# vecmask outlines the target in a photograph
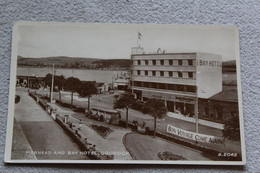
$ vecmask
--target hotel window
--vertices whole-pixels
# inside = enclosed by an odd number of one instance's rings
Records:
[[[149,64],[148,60],[145,60],[145,65],[148,65]]]
[[[148,76],[148,71],[145,71],[145,76]]]
[[[188,92],[196,93],[196,86],[186,86],[187,93]]]
[[[155,65],[156,65],[156,60],[152,60],[152,64]]]
[[[168,84],[168,90],[174,90],[174,85],[172,84]]]
[[[177,85],[177,91],[184,91],[185,89],[184,90],[184,85]]]
[[[164,60],[160,60],[160,65],[164,65]]]
[[[142,83],[140,82],[136,82],[136,85],[135,86],[141,87],[142,85]]]
[[[166,84],[159,83],[159,89],[166,89]]]
[[[193,72],[188,72],[188,76],[189,78],[193,78]]]
[[[139,82],[134,81],[134,86],[140,86],[142,84]]]
[[[164,76],[164,71],[160,71],[160,76]]]
[[[182,75],[183,77],[182,72],[178,72],[178,77],[182,77]]]
[[[140,75],[141,72],[139,71],[141,70],[137,70],[137,75]]]
[[[173,65],[173,60],[169,60],[169,65]]]
[[[145,82],[143,83],[143,87],[144,87],[148,88],[149,86],[149,82]]]
[[[156,71],[152,71],[152,76],[156,76]]]
[[[153,88],[157,89],[157,83],[151,83],[151,88]]]
[[[138,60],[138,65],[141,65],[141,60]]]
[[[172,77],[173,76],[173,72],[171,70],[169,73],[169,77]]]
[[[193,65],[193,60],[188,60],[188,65],[191,66]]]
[[[178,65],[181,66],[182,66],[183,62],[182,64],[182,60],[178,60]]]

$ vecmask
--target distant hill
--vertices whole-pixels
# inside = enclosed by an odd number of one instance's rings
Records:
[[[226,61],[222,62],[222,66],[225,67],[236,67],[236,61],[234,60],[230,60],[232,61]]]
[[[119,66],[117,67],[130,68],[131,66],[131,60],[129,59],[110,59],[106,60],[101,60],[95,61],[92,63],[101,64],[102,64],[104,68],[107,68],[112,66],[116,67]]]
[[[222,62],[222,71],[225,72],[236,72],[236,61],[234,60],[230,61],[228,61]]]
[[[131,64],[131,63],[130,59],[107,59],[87,58],[70,57],[62,56],[54,57],[34,58],[27,58],[20,56],[18,56],[18,66],[24,66],[45,67],[51,67],[54,63],[56,67],[65,68],[77,68],[98,69],[102,69],[107,68],[105,69],[118,68],[130,68]]]
[[[35,65],[39,64],[52,65],[52,64],[59,65],[63,65],[71,63],[82,62],[86,64],[92,63],[93,62],[97,60],[98,59],[92,58],[79,58],[75,57],[75,58],[63,56],[53,57],[35,58],[26,58],[19,56],[18,57],[18,65]]]

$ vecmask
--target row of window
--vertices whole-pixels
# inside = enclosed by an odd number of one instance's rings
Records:
[[[137,87],[141,87],[157,89],[167,90],[178,91],[185,92],[189,92],[196,93],[196,86],[181,85],[173,84],[156,83],[152,82],[144,82],[134,81],[133,85]],[[132,82],[131,83],[132,85]]]
[[[136,75],[152,76],[168,77],[172,77],[187,78],[193,78],[195,77],[193,73],[195,72],[181,72],[165,71],[147,71],[146,69],[143,73],[141,70],[137,70]],[[133,71],[132,72],[133,74]]]
[[[155,65],[153,66],[158,65],[166,65],[173,66],[171,65],[182,66],[194,66],[193,60],[191,59],[187,60],[135,60],[133,61],[133,65]]]

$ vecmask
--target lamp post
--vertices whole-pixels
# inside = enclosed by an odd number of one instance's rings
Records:
[[[195,111],[194,109],[195,115],[195,121],[196,127],[195,128],[195,132],[198,133],[198,122],[199,124],[198,120],[199,122],[198,117],[198,98],[196,95],[195,102]]]
[[[196,86],[196,94],[194,107],[195,121],[195,133],[198,133],[198,122],[199,124],[198,120],[199,122],[198,115],[198,86]],[[198,144],[198,141],[196,141],[196,144]]]

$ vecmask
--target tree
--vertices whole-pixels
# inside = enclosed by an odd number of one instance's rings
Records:
[[[51,98],[50,94],[51,96],[51,88],[52,78],[52,74],[48,73],[43,79],[45,86],[45,87],[49,86],[49,98]]]
[[[78,91],[80,86],[81,82],[78,78],[70,77],[69,78],[65,80],[64,85],[64,90],[67,91],[71,92],[71,107],[73,104],[73,93]]]
[[[224,122],[223,136],[228,139],[235,140],[239,140],[240,138],[240,131],[239,116],[237,115],[235,115],[233,116]]]
[[[82,82],[78,90],[79,95],[82,97],[88,97],[88,113],[90,113],[90,99],[92,95],[97,93],[97,89],[96,84],[95,82]]]
[[[56,76],[55,74],[54,79],[54,86],[57,86],[58,87],[59,95],[59,101],[61,101],[61,94],[60,92],[62,89],[65,79],[63,75],[59,76]],[[50,94],[51,94],[52,77],[52,74],[49,73],[49,74],[46,75],[43,80],[45,83],[45,87],[49,86],[50,88]],[[50,95],[48,96],[50,97]]]
[[[148,99],[145,103],[144,105],[145,113],[147,113],[153,116],[154,118],[154,137],[156,136],[157,126],[157,118],[161,118],[166,115],[167,111],[167,107],[165,107],[164,101],[159,99],[154,98],[152,99]]]
[[[129,109],[136,101],[136,99],[135,99],[133,94],[127,93],[121,95],[115,100],[114,105],[114,109],[126,109],[126,129],[128,126],[128,115]]]
[[[61,92],[60,91],[62,90],[65,80],[64,76],[62,75],[60,76],[54,76],[54,86],[57,86],[58,87],[59,97],[59,101],[61,104]]]

